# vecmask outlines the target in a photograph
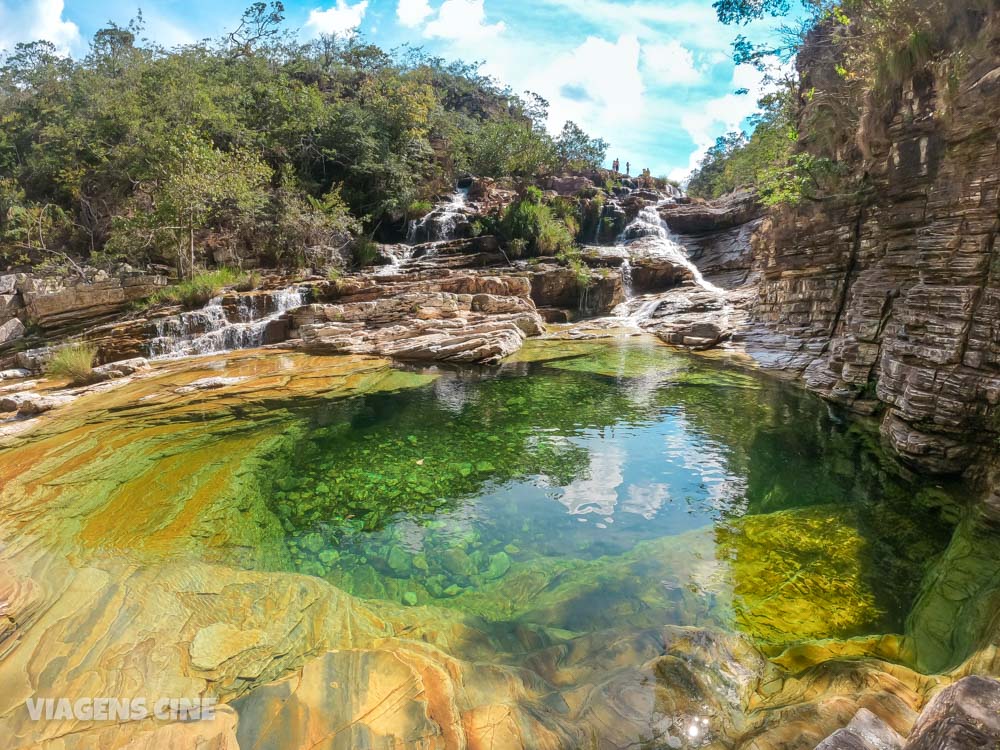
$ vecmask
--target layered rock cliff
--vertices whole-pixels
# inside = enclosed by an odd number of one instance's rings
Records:
[[[995,448],[999,428],[994,409],[1000,399],[1000,273],[997,240],[1000,217],[1000,16],[993,14],[968,48],[958,80],[937,80],[930,69],[921,70],[904,84],[902,95],[877,136],[867,135],[867,158],[859,154],[848,164],[864,189],[796,207],[771,211],[753,237],[753,261],[759,287],[745,348],[765,366],[798,374],[809,388],[859,411],[881,413],[883,434],[903,458],[926,470],[945,473],[962,471]],[[803,73],[804,85],[816,85],[807,66]]]

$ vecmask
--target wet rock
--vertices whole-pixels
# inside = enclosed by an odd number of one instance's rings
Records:
[[[511,561],[506,552],[500,552],[490,556],[488,566],[484,574],[485,578],[491,580],[497,579],[503,577],[510,569],[511,565]]]
[[[412,572],[413,562],[411,556],[397,546],[393,546],[390,550],[386,559],[386,563],[392,572],[399,577],[403,577],[407,576]]]
[[[624,300],[624,291],[620,274],[606,269],[592,270],[582,278],[572,269],[555,265],[543,265],[530,273],[531,297],[536,306],[575,309],[586,315],[606,315],[617,305]]]
[[[905,750],[976,750],[1000,746],[1000,682],[989,677],[971,676],[962,679],[941,691],[923,710],[906,743]]]
[[[659,296],[659,303],[649,319],[642,326],[667,343],[698,350],[712,348],[730,338],[745,316],[728,301],[726,296],[697,287],[689,286]]]
[[[659,257],[641,256],[632,263],[631,275],[634,292],[641,293],[658,292],[674,288],[688,282],[693,282],[693,275],[688,268],[667,258]]]
[[[230,377],[219,376],[198,379],[184,386],[179,387],[175,389],[175,393],[180,394],[187,394],[199,391],[222,389],[234,385],[238,384],[247,378],[241,377]]]
[[[475,565],[464,550],[457,548],[450,548],[441,552],[438,556],[437,561],[441,568],[453,576],[467,578],[475,574],[476,570]]]
[[[862,708],[856,714],[846,728],[837,730],[817,746],[816,750],[902,750],[904,740],[900,735],[869,709]]]
[[[875,748],[858,735],[846,729],[840,729],[835,732],[816,746],[816,750],[875,750]]]
[[[198,630],[193,639],[189,650],[192,666],[200,670],[213,671],[226,661],[255,647],[264,639],[264,633],[259,630],[241,628],[229,623],[219,622]]]

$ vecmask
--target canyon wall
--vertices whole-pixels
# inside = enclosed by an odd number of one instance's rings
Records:
[[[962,471],[995,448],[1000,426],[993,409],[1000,400],[1000,270],[996,240],[1000,220],[1000,19],[995,13],[965,50],[961,74],[949,83],[924,70],[906,83],[894,112],[866,142],[867,159],[858,154],[851,166],[864,190],[795,207],[771,211],[752,239],[759,294],[753,307],[745,347],[764,366],[798,374],[810,389],[862,412],[882,414],[882,432],[903,458],[927,471],[946,473]],[[803,85],[821,85],[823,72],[812,75],[808,53],[803,56]]]

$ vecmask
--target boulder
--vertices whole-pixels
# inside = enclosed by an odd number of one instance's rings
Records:
[[[874,713],[866,708],[860,708],[846,728],[837,730],[819,744],[815,750],[902,750],[904,740],[899,734]]]
[[[1000,746],[1000,681],[988,677],[970,676],[962,679],[941,691],[922,711],[905,745],[905,750],[979,750]]]
[[[596,188],[593,181],[586,177],[581,175],[564,174],[547,178],[542,184],[543,189],[553,191],[560,196],[573,196],[583,190]]]
[[[18,416],[33,416],[45,412],[74,400],[75,395],[64,393],[41,394],[29,391],[6,394],[0,398],[0,412],[17,412]]]
[[[94,381],[100,381],[114,379],[129,376],[141,371],[148,370],[149,366],[148,362],[145,358],[139,357],[122,360],[99,366],[93,369]]]
[[[0,321],[5,321],[18,314],[24,308],[19,294],[11,293],[4,293],[0,295]]]
[[[0,345],[8,344],[23,337],[26,333],[26,329],[23,323],[17,318],[13,318],[0,325]]]

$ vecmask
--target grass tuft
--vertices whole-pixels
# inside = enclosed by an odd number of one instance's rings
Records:
[[[150,303],[166,302],[183,305],[189,309],[201,307],[217,296],[227,287],[234,287],[242,291],[248,291],[256,287],[260,280],[259,274],[224,267],[213,271],[207,271],[196,274],[193,278],[185,280],[160,290],[149,298]]]
[[[94,376],[93,367],[97,352],[97,346],[82,342],[77,342],[59,349],[46,364],[46,374],[53,377],[65,378],[75,385],[85,384],[91,382]]]

